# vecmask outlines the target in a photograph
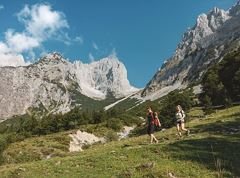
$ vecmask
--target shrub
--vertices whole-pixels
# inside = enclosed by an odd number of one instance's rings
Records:
[[[106,127],[110,128],[116,131],[120,131],[123,126],[122,121],[120,119],[116,118],[111,118],[107,120]]]
[[[107,141],[117,141],[119,138],[116,132],[110,131],[106,134],[106,137],[105,137]]]

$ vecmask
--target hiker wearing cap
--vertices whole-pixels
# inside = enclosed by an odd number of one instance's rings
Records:
[[[182,136],[181,131],[185,131],[187,134],[188,136],[190,132],[190,130],[186,129],[185,126],[185,118],[186,116],[181,106],[179,104],[176,108],[176,116],[175,114],[176,118],[176,123],[177,129],[179,136]]]
[[[158,141],[154,135],[155,127],[154,114],[151,108],[152,107],[148,107],[147,111],[148,110],[146,119],[147,121],[147,132],[150,137],[150,143],[153,143],[154,140],[157,144],[158,142]]]

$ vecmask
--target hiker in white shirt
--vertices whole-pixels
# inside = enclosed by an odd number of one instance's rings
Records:
[[[181,131],[186,131],[186,132],[188,136],[190,132],[191,131],[185,128],[185,123],[184,125],[185,120],[184,120],[186,116],[180,105],[179,104],[176,108],[176,116],[175,114],[176,118],[177,129],[179,136],[182,136]]]

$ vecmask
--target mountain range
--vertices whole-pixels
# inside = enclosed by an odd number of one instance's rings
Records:
[[[66,113],[76,106],[81,106],[86,104],[92,100],[104,100],[110,96],[116,99],[121,98],[138,91],[136,87],[131,86],[127,78],[127,71],[123,63],[118,60],[116,56],[110,56],[99,61],[89,64],[85,64],[80,61],[76,61],[72,63],[65,59],[58,53],[52,53],[42,58],[37,62],[28,66],[16,67],[0,67],[0,78],[1,82],[0,89],[0,118],[6,118],[15,115],[21,115],[27,112],[31,113],[35,110],[43,111],[46,113]],[[86,100],[87,97],[90,100]]]
[[[0,67],[0,118],[5,118],[28,113],[32,114],[35,111],[43,113],[66,113],[76,106],[83,107],[91,102],[105,103],[100,106],[103,108],[109,105],[108,109],[114,106],[113,102],[124,102],[124,98],[136,98],[143,101],[150,99],[154,100],[159,98],[176,89],[181,89],[190,86],[194,86],[199,89],[199,84],[205,72],[213,65],[219,62],[228,53],[236,49],[240,46],[240,2],[239,2],[227,11],[222,10],[215,7],[209,13],[200,15],[197,19],[196,25],[185,32],[181,41],[178,45],[174,54],[170,59],[166,60],[159,70],[156,73],[143,90],[137,89],[130,84],[127,78],[127,71],[124,65],[116,56],[112,55],[99,61],[96,61],[89,64],[85,64],[80,61],[71,62],[56,52],[50,54],[40,59],[35,63],[27,66],[15,67]]]

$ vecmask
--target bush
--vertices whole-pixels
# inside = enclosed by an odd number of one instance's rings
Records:
[[[116,118],[111,118],[107,120],[106,127],[110,128],[116,131],[120,131],[123,126],[122,121],[120,119]]]
[[[142,135],[147,134],[147,127],[145,124],[144,126],[140,126],[136,128],[130,133],[129,137],[134,137]]]
[[[119,116],[120,120],[124,123],[123,124],[127,126],[138,125],[142,124],[142,120],[140,120],[138,116],[136,116],[129,114],[125,113],[120,115]]]
[[[116,132],[110,131],[106,134],[106,136],[105,137],[107,141],[117,141],[119,138]]]
[[[190,110],[194,103],[194,95],[192,89],[188,89],[183,91],[177,90],[172,92],[167,95],[160,103],[162,106],[161,110],[160,108],[160,113],[159,118],[163,127],[170,127],[174,125],[175,119],[176,107],[177,105],[181,105],[184,111],[186,112]]]

